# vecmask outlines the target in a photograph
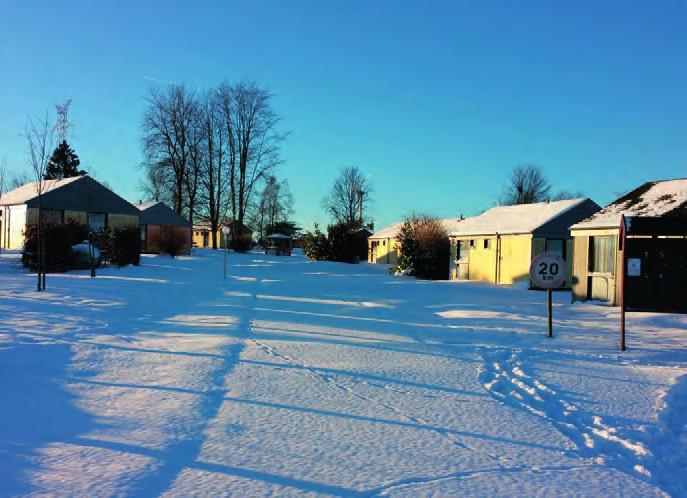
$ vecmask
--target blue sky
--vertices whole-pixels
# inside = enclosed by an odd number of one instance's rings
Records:
[[[153,79],[182,82],[201,90],[226,79],[252,78],[275,93],[273,105],[282,117],[281,129],[289,133],[278,175],[289,180],[295,199],[296,219],[307,228],[328,222],[320,204],[340,166],[356,165],[370,174],[375,190],[372,212],[379,228],[415,210],[444,217],[476,214],[492,205],[513,166],[528,161],[542,165],[555,187],[579,190],[603,205],[619,193],[649,179],[687,177],[687,4],[678,1],[566,2],[369,1],[189,2],[180,1],[26,2],[7,0],[0,7],[0,154],[14,170],[26,166],[25,144],[19,134],[28,115],[39,115],[71,96],[73,102],[70,118],[76,124],[71,142],[85,164],[116,191],[131,201],[139,201],[140,126],[145,94]]]

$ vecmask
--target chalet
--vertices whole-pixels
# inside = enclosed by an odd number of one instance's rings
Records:
[[[559,255],[571,265],[572,259],[572,241],[569,226],[588,217],[601,208],[590,199],[574,199],[549,202],[493,207],[480,215],[460,221],[454,231],[450,233],[451,249],[450,279],[462,280],[479,280],[499,284],[512,284],[519,280],[529,281],[529,268],[533,257],[542,252],[551,252]],[[570,287],[571,278],[565,286]]]
[[[589,217],[571,226],[571,230],[574,241],[573,287],[573,301],[600,300],[613,305],[619,305],[620,293],[618,269],[622,267],[622,249],[619,243],[621,217],[626,216],[629,222],[633,217],[644,218],[644,226],[653,219],[656,226],[660,225],[662,220],[683,220],[687,226],[687,179],[668,180],[647,182],[614,201],[603,209]],[[661,237],[668,246],[661,250],[665,260],[659,263],[667,267],[671,265],[684,265],[687,254],[684,237],[671,235]],[[654,235],[639,235],[650,238],[660,236],[657,231],[646,230],[645,226],[645,232]],[[682,262],[675,260],[668,261],[666,257],[674,252]],[[666,280],[663,287],[667,287]]]
[[[144,253],[161,253],[161,241],[166,237],[178,237],[185,241],[180,254],[190,254],[192,245],[192,226],[190,222],[170,208],[163,202],[148,202],[136,206],[140,212],[139,217],[139,223],[141,238],[141,251]]]
[[[368,237],[368,262],[382,264],[396,265],[399,254],[398,237],[400,231],[404,224],[403,222],[397,222],[379,231],[372,234]],[[442,223],[449,233],[455,228],[456,224],[460,220],[456,218],[442,219]]]
[[[94,230],[139,225],[139,209],[101,184],[88,176],[79,176],[57,180],[45,180],[41,181],[40,216],[42,220],[55,223],[62,223],[70,219],[90,226]],[[32,182],[19,187],[3,195],[0,199],[0,246],[6,249],[19,249],[23,247],[26,226],[35,223],[39,220],[39,209],[38,182]]]

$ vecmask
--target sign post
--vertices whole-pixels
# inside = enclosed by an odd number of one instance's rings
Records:
[[[230,226],[224,225],[221,230],[225,237],[225,241],[224,262],[224,280],[228,279],[227,278],[227,259],[229,242],[231,235],[231,231]]]
[[[541,253],[532,260],[530,267],[530,278],[535,286],[547,290],[548,316],[548,337],[553,337],[552,306],[552,289],[557,288],[564,284],[567,278],[567,266],[565,261],[561,256],[551,253]]]

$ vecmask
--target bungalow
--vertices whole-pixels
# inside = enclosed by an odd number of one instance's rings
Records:
[[[571,266],[572,243],[569,226],[597,212],[600,208],[596,203],[589,199],[574,199],[549,202],[494,207],[480,215],[462,220],[450,235],[451,251],[450,278],[462,280],[480,280],[497,284],[511,284],[519,280],[529,280],[529,269],[532,258],[543,252],[551,252],[562,256]],[[570,277],[565,285],[569,287],[572,281]]]
[[[631,217],[674,218],[687,218],[687,179],[669,180],[647,182],[616,200],[592,216],[571,226],[574,243],[573,285],[572,292],[574,302],[594,299],[605,301],[614,306],[620,303],[620,287],[618,283],[617,270],[622,267],[622,250],[619,246],[621,216]]]
[[[163,202],[147,202],[136,206],[140,212],[139,221],[141,240],[141,251],[145,253],[159,253],[160,249],[161,237],[169,235],[179,236],[185,241],[180,254],[190,254],[192,243],[192,226],[190,222],[170,208]]]
[[[193,225],[192,240],[193,247],[207,248],[212,246],[212,232],[210,224],[208,221],[202,221]],[[233,232],[235,232],[235,226],[237,223],[230,220],[226,220],[217,231],[216,234],[217,248],[225,248],[225,236],[222,231],[222,227],[227,226],[231,227]],[[252,243],[253,237],[253,231],[245,225],[243,225],[243,238],[248,243]]]
[[[372,234],[368,237],[368,262],[375,264],[377,263],[382,264],[396,265],[399,254],[398,241],[398,235],[405,222],[397,222],[379,231]],[[442,219],[444,226],[448,232],[452,231],[460,220],[456,218]]]
[[[43,180],[42,188],[40,215],[42,220],[62,223],[69,219],[89,224],[95,230],[106,227],[112,228],[128,226],[139,226],[139,212],[136,207],[101,184],[88,176],[78,176],[59,180]],[[3,195],[0,199],[0,247],[7,249],[19,249],[23,247],[25,230],[28,225],[36,223],[39,215],[37,181],[19,187]]]

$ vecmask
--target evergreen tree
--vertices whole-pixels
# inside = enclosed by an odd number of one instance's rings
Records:
[[[78,156],[64,139],[55,149],[47,164],[44,179],[48,180],[53,179],[60,179],[83,175],[87,172],[79,169],[80,163]]]

